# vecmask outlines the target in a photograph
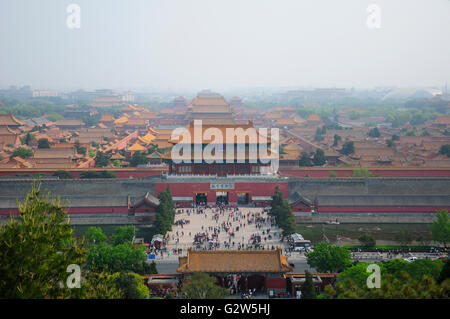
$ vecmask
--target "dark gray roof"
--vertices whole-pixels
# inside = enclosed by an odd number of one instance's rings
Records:
[[[291,204],[300,200],[302,200],[312,205],[313,203],[313,201],[308,198],[303,196],[298,192],[297,191],[293,193],[287,199],[289,204]]]
[[[450,195],[318,195],[317,198],[319,206],[450,206]]]
[[[160,203],[158,198],[152,195],[148,192],[143,196],[135,197],[133,197],[131,201],[133,206],[145,200],[157,206],[160,204],[158,203]]]
[[[128,196],[118,196],[111,195],[107,196],[60,196],[62,206],[70,208],[73,207],[128,207]],[[0,208],[17,208],[17,200],[22,203],[24,199],[23,197],[4,196],[0,196]]]

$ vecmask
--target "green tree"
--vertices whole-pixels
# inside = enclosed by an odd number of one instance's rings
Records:
[[[419,280],[413,278],[405,272],[401,272],[399,276],[394,276],[390,274],[386,274],[382,276],[381,285],[380,289],[371,289],[366,286],[362,288],[358,287],[350,278],[346,284],[340,283],[336,283],[334,289],[327,289],[327,292],[332,293],[334,298],[345,299],[430,299],[448,299],[450,296],[450,280],[448,279],[439,284],[431,276],[425,275]]]
[[[372,235],[368,234],[364,234],[358,238],[362,245],[366,247],[373,247],[376,245],[376,241],[374,237]]]
[[[352,173],[352,177],[374,177],[374,175],[366,168],[361,168],[359,169],[354,169]]]
[[[35,135],[30,133],[31,132],[27,132],[27,134],[23,137],[20,138],[22,146],[23,145],[29,145],[29,143],[33,140]]]
[[[89,243],[94,244],[98,244],[105,243],[107,238],[100,227],[92,226],[90,226],[84,236],[86,236],[85,237]]]
[[[16,219],[11,218],[8,224],[0,226],[0,249],[2,257],[0,259],[0,298],[58,298],[73,297],[78,293],[77,289],[68,289],[65,285],[68,276],[67,269],[70,264],[82,265],[86,259],[84,243],[76,240],[73,235],[73,230],[70,225],[70,221],[66,220],[66,214],[58,198],[50,201],[50,194],[40,194],[40,184],[33,184],[31,190],[26,196],[23,203],[19,205],[19,214]],[[60,288],[60,282],[64,284]]]
[[[336,172],[332,171],[329,171],[328,176],[328,177],[332,178],[336,178],[337,176]]]
[[[341,136],[340,136],[336,134],[334,136],[334,141],[332,146],[334,147],[338,146],[339,141],[342,139]]]
[[[445,156],[450,157],[450,144],[445,144],[440,147],[439,154],[443,155],[447,155]]]
[[[369,129],[368,136],[374,138],[379,138],[381,136],[378,128],[376,127],[374,128],[370,130]]]
[[[317,297],[316,289],[315,288],[312,275],[309,271],[305,270],[305,281],[301,288],[301,299],[316,299]]]
[[[144,285],[144,281],[143,277],[137,274],[133,273],[126,273],[122,272],[111,275],[116,285],[116,288],[122,291],[124,299],[149,299],[149,289]]]
[[[444,209],[445,210],[438,211],[435,215],[436,219],[432,224],[430,227],[431,233],[432,231],[432,236],[433,240],[443,244],[446,248],[447,243],[450,242],[450,222],[448,214],[448,211]]]
[[[344,271],[338,274],[338,278],[337,282],[346,285],[350,282],[349,280],[357,286],[357,287],[362,288],[366,287],[367,283],[367,278],[371,273],[366,271],[369,263],[359,262],[354,265],[345,269]],[[381,270],[383,273],[383,266],[379,264],[381,266]]]
[[[18,156],[19,157],[24,158],[22,159],[28,158],[33,156],[33,153],[31,149],[26,148],[22,147],[17,147],[12,153],[10,157],[11,159]]]
[[[400,243],[402,246],[406,246],[410,243],[412,242],[413,238],[410,232],[401,230],[395,237],[396,241]]]
[[[182,287],[180,296],[184,299],[222,299],[229,294],[228,290],[217,285],[217,278],[208,275],[204,273],[194,273],[191,278],[190,282],[185,282]]]
[[[299,166],[305,167],[309,167],[312,166],[312,163],[310,155],[306,153],[304,153],[301,157],[299,161]]]
[[[354,142],[352,141],[346,141],[343,145],[341,150],[341,154],[342,153],[346,155],[349,155],[354,153]]]
[[[277,225],[281,228],[284,236],[292,234],[296,232],[296,226],[295,219],[289,204],[286,199],[283,199],[283,195],[277,186],[276,186],[274,194],[272,197],[271,204],[270,214],[275,217]]]
[[[130,161],[130,165],[133,167],[137,167],[135,166],[146,164],[148,161],[146,154],[139,151],[136,151],[132,156]]]
[[[114,246],[100,243],[102,244],[96,244],[91,246],[88,252],[86,265],[92,272],[108,272],[112,273],[119,272],[135,272],[140,274],[144,274],[147,268],[145,267],[147,257],[144,246],[137,246],[135,247],[131,244],[127,243]]]
[[[314,165],[319,166],[323,166],[326,162],[326,158],[322,149],[317,149],[314,155],[313,160]]]
[[[42,138],[38,140],[38,146],[36,146],[40,149],[46,148],[50,148],[50,144],[47,138]]]
[[[95,167],[105,167],[109,164],[109,160],[108,156],[104,153],[100,151],[98,151],[95,157]]]
[[[113,235],[109,238],[109,241],[112,245],[127,244],[125,243],[132,244],[135,236],[135,230],[134,226],[123,226],[116,228],[116,229]]]
[[[343,247],[333,246],[325,242],[321,242],[314,246],[314,251],[310,252],[306,256],[308,265],[313,268],[320,272],[341,272],[351,264],[350,257],[351,259],[351,254],[349,250]]]
[[[443,281],[450,279],[450,261],[448,258],[445,262],[445,263],[437,280],[437,281],[440,285]]]
[[[172,197],[170,191],[169,186],[166,191],[158,193],[159,204],[156,209],[155,228],[157,232],[164,235],[172,229],[172,224],[174,223],[175,211],[173,207]]]

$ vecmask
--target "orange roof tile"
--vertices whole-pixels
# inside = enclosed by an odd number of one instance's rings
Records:
[[[247,272],[251,273],[258,272],[285,273],[294,270],[287,261],[287,257],[281,254],[281,249],[273,250],[219,250],[213,251],[193,250],[189,248],[186,257],[179,258],[179,266],[176,272],[185,273],[203,272],[210,273],[237,272]]]

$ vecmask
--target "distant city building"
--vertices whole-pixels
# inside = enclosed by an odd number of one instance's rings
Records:
[[[127,103],[130,103],[135,101],[135,99],[134,95],[130,92],[126,92],[122,97],[122,100]]]
[[[11,99],[25,99],[32,98],[33,96],[33,92],[30,87],[31,86],[23,86],[23,87],[19,89],[15,86],[10,86],[9,89],[4,90],[0,90],[0,97]]]
[[[58,92],[57,91],[49,90],[33,90],[32,96],[35,97],[56,97],[58,96]]]

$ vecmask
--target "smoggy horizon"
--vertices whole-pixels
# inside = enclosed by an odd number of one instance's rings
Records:
[[[450,0],[426,1],[365,1],[349,0],[344,3],[327,0],[318,2],[302,1],[208,1],[200,0],[163,2],[138,0],[126,1],[70,1],[44,0],[35,2],[17,0],[0,2],[0,87],[29,85],[37,89],[74,90],[80,89],[91,90],[105,88],[139,91],[200,91],[204,89],[220,92],[233,90],[262,88],[281,89],[328,87],[367,89],[386,86],[423,88],[428,87],[442,88],[448,80],[450,73],[450,25]]]

